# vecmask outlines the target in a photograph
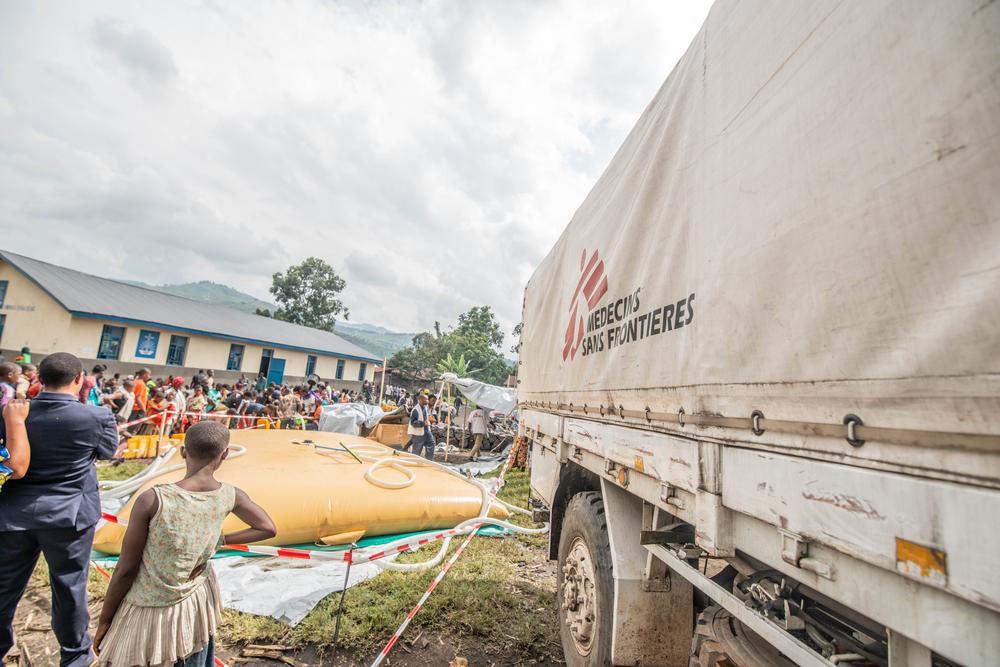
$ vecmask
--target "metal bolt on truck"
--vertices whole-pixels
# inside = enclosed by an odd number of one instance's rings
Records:
[[[551,522],[550,558],[558,560],[558,599],[563,647],[569,667],[615,665],[1000,666],[1000,3],[977,0],[817,0],[806,2],[721,0],[525,288],[518,388],[522,434],[531,444],[533,491]]]

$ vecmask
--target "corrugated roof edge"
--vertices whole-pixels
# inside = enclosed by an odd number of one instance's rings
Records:
[[[334,350],[304,347],[274,340],[257,339],[198,329],[193,329],[166,322],[161,322],[133,319],[110,313],[95,313],[76,310],[69,307],[54,294],[27,268],[17,261],[22,259],[43,264],[61,270],[116,284],[132,290],[145,290],[161,296],[202,305],[211,305],[225,311],[232,311],[243,316],[258,317],[267,321],[263,316],[247,313],[225,306],[212,304],[160,291],[152,288],[85,273],[77,270],[0,249],[0,258],[9,263],[69,313],[74,316],[98,319],[104,319],[133,324],[157,327],[182,332],[255,344],[268,345],[284,349],[341,357],[347,359],[381,363],[382,359],[376,357],[359,346],[348,343],[332,332],[287,322],[282,324],[311,331],[317,331],[334,337],[340,341],[372,356],[362,356]]]

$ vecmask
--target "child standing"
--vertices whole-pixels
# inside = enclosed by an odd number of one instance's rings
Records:
[[[94,642],[101,666],[124,667],[212,667],[214,658],[214,637],[222,615],[215,575],[207,561],[219,546],[229,543],[245,543],[269,539],[276,534],[272,519],[242,491],[215,479],[214,474],[228,455],[229,431],[220,423],[207,421],[190,428],[181,451],[187,466],[186,476],[177,483],[159,485],[139,495],[132,510],[119,561],[107,591]],[[222,536],[222,524],[231,511],[250,527]]]
[[[16,364],[9,362],[2,362],[0,365],[0,411],[7,405],[7,403],[15,398],[15,388],[21,376],[21,368]]]

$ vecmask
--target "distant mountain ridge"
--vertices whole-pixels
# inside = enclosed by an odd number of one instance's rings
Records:
[[[276,306],[226,285],[209,281],[202,281],[179,284],[153,285],[135,281],[128,281],[134,284],[170,294],[206,303],[230,307],[253,314],[258,309],[274,310]],[[338,321],[333,333],[377,356],[388,357],[400,349],[408,346],[415,334],[394,332],[381,326],[369,324]]]

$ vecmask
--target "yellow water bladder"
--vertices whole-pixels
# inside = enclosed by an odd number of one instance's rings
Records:
[[[480,513],[485,496],[481,487],[433,464],[361,437],[332,433],[289,430],[235,430],[230,433],[234,452],[244,447],[246,451],[223,462],[215,477],[243,490],[269,513],[278,528],[276,537],[262,544],[279,545],[318,543],[347,544],[366,536],[386,535],[451,527]],[[93,549],[110,554],[119,554],[125,527],[109,523],[98,528]],[[127,520],[137,495],[154,485],[174,482],[183,478],[183,468],[149,479],[117,514]],[[246,525],[231,514],[224,524],[224,532],[237,531]],[[504,508],[494,505],[488,516],[504,520],[509,515]],[[163,467],[182,463],[179,451]]]

